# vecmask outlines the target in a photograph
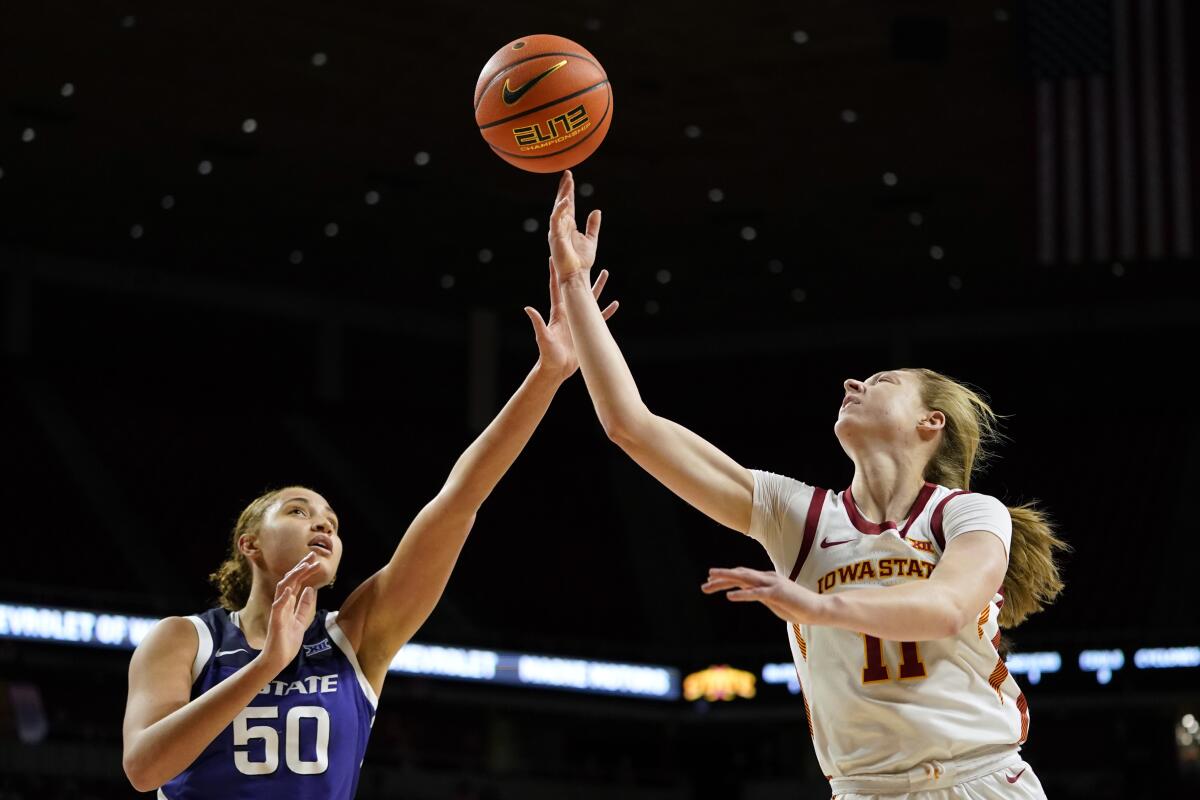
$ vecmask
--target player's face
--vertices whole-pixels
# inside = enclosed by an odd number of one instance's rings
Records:
[[[338,528],[338,518],[324,498],[311,490],[300,488],[289,488],[282,492],[264,516],[259,531],[259,543],[266,568],[271,575],[281,577],[309,552],[315,553],[322,566],[306,584],[316,587],[327,585],[335,578],[343,547]]]
[[[845,392],[834,431],[840,436],[854,432],[856,440],[863,437],[878,438],[890,441],[903,440],[906,435],[914,436],[918,422],[927,414],[920,397],[920,377],[897,369],[874,374],[865,380],[849,379],[844,382]]]

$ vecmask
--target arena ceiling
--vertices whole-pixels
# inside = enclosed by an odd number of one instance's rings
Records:
[[[1032,90],[1024,53],[1020,9],[935,2],[765,3],[737,9],[682,3],[502,4],[278,3],[189,6],[133,3],[29,4],[6,9],[0,65],[5,78],[0,194],[4,238],[11,244],[104,261],[270,286],[279,283],[333,296],[436,307],[521,307],[540,289],[545,225],[556,179],[521,172],[494,158],[475,130],[470,98],[481,65],[498,46],[528,32],[553,32],[583,42],[605,65],[615,90],[615,116],[607,141],[576,174],[594,193],[579,204],[606,208],[602,255],[634,316],[690,315],[735,303],[781,319],[812,316],[849,291],[866,302],[993,302],[1034,259]],[[1074,270],[1106,291],[1109,264]],[[1054,274],[1030,276],[1048,291],[1063,291]]]

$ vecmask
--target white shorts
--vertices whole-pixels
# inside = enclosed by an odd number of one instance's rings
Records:
[[[1014,750],[1006,753],[950,762],[933,761],[919,765],[906,773],[837,778],[830,779],[834,800],[1046,800],[1046,796],[1038,779],[1028,764]]]

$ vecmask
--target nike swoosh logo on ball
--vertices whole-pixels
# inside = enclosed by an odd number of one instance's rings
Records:
[[[549,75],[566,65],[567,61],[564,59],[554,65],[540,74],[531,79],[521,86],[514,90],[510,87],[509,81],[506,77],[502,90],[503,102],[507,105],[512,105],[518,102],[525,93],[535,85]]]
[[[824,538],[820,544],[821,548],[826,548],[838,545],[847,543],[854,540],[846,540],[834,541],[832,542]]]
[[[1011,784],[1015,783],[1021,776],[1025,770],[1024,768],[1014,776],[1006,776],[1007,781]]]

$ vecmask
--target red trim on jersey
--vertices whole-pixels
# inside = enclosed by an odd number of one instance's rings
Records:
[[[996,666],[990,676],[988,682],[997,693],[1001,704],[1004,704],[1004,697],[1001,689],[1003,683],[1009,678],[1009,672],[1002,657],[997,662]]]
[[[807,661],[807,650],[806,641],[803,636],[799,624],[793,623],[794,636],[803,659]]]
[[[924,509],[936,488],[935,484],[926,482],[912,506],[907,516],[907,522],[901,530],[897,522],[887,520],[880,524],[868,521],[861,515],[853,498],[852,490],[848,487],[844,493],[844,503],[848,517],[855,528],[864,534],[877,535],[887,530],[899,529],[900,538],[905,538],[907,532],[916,519]]]
[[[808,699],[808,692],[803,685],[800,675],[799,667],[796,666],[797,683],[800,687],[810,738],[815,738],[815,735],[811,712]]]
[[[945,546],[945,542],[943,528],[943,516],[945,507],[949,501],[960,495],[971,494],[971,492],[963,490],[959,490],[951,494],[945,498],[938,504],[933,513],[931,521],[931,531],[940,551],[944,552]]]
[[[812,547],[828,490],[817,488],[814,492],[807,515],[801,547],[789,579],[795,581]]]

